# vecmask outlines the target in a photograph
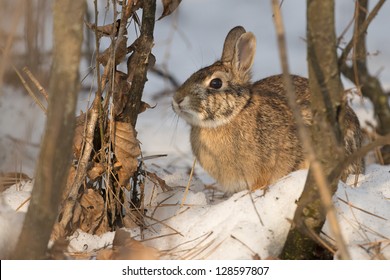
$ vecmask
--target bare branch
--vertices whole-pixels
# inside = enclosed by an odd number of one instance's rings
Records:
[[[360,26],[357,37],[359,38],[360,37],[366,33],[368,27],[379,11],[385,2],[387,0],[379,0],[367,18],[361,26]],[[348,56],[354,45],[354,38],[351,39],[351,40],[344,49],[340,57],[338,62],[339,66],[340,66],[346,62]]]

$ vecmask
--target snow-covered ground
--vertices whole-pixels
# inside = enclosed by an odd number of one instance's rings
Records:
[[[149,182],[146,189],[150,195],[145,199],[149,212],[153,214],[153,225],[143,232],[144,244],[153,247],[163,252],[162,258],[173,259],[249,259],[256,254],[263,258],[277,256],[283,245],[295,207],[295,200],[300,196],[306,176],[306,170],[294,172],[273,185],[265,195],[260,191],[249,194],[243,191],[227,198],[205,186],[215,182],[198,166],[183,208],[180,205],[188,178],[187,172],[193,161],[189,145],[188,126],[173,114],[170,104],[170,96],[154,99],[154,93],[171,88],[168,83],[150,73],[144,96],[145,101],[157,107],[141,114],[137,126],[144,156],[156,154],[169,154],[166,158],[148,161],[147,168],[154,171],[172,187],[172,191],[164,192]],[[158,65],[163,66],[181,82],[198,69],[211,63],[220,56],[223,41],[226,34],[233,26],[242,25],[257,36],[258,47],[254,68],[254,80],[280,72],[280,67],[270,5],[270,1],[249,0],[244,3],[232,0],[208,1],[204,0],[182,1],[179,12],[156,23],[154,54]],[[359,184],[355,189],[341,182],[334,200],[343,234],[353,259],[367,259],[379,257],[379,251],[386,259],[390,259],[390,167],[371,164],[367,168],[366,174],[359,177]],[[33,178],[40,140],[44,127],[45,116],[28,96],[15,88],[2,87],[0,97],[0,171],[8,172],[21,171]],[[0,195],[0,258],[4,257],[16,240],[28,204],[14,212],[28,198],[32,188],[32,182],[24,182],[9,188]],[[306,76],[305,13],[305,1],[284,1],[283,10],[288,41],[290,68],[293,73]],[[385,4],[383,9],[368,30],[368,49],[370,53],[380,52],[369,58],[370,70],[378,75],[385,86],[390,86],[390,48],[390,38],[384,30],[388,24],[389,5]],[[111,244],[114,233],[108,233],[98,238],[78,231],[71,240],[70,250],[81,252],[90,251]],[[352,17],[354,1],[337,1],[337,28],[339,35]],[[375,123],[372,116],[372,105],[368,102],[354,99],[353,106],[363,126],[368,121]],[[79,108],[85,110],[88,98],[85,94],[80,96]],[[137,240],[141,234],[136,230],[129,230]],[[329,233],[327,223],[323,231]],[[154,224],[156,220],[164,222]]]
[[[159,174],[172,189],[164,192],[149,181],[146,185],[146,194],[145,201],[147,213],[153,213],[151,219],[146,219],[148,227],[142,231],[142,239],[145,246],[156,248],[161,252],[161,259],[252,259],[258,256],[263,259],[277,257],[283,247],[296,206],[295,202],[301,194],[307,174],[306,170],[297,171],[281,179],[269,188],[265,195],[262,190],[251,193],[243,191],[224,199],[209,190],[205,190],[202,182],[195,178],[185,200],[183,200],[188,178],[179,172],[171,174],[160,170]],[[357,187],[353,188],[354,177],[350,177],[346,184],[340,182],[338,190],[333,199],[344,239],[353,259],[390,259],[390,202],[390,166],[369,165],[366,175],[360,175]],[[23,218],[22,213],[27,210],[26,204],[17,212],[13,211],[28,199],[32,186],[32,182],[25,182],[8,188],[1,196],[0,221],[1,225],[0,230],[0,258],[15,244]],[[94,257],[97,251],[112,244],[115,233],[111,232],[96,237],[78,230],[70,239],[69,250],[71,254],[80,253]],[[141,240],[141,233],[139,227],[127,230],[135,240]],[[326,222],[323,229],[324,233],[332,240],[332,235]]]
[[[187,178],[179,174],[168,175],[162,176],[169,185],[181,184],[170,192],[158,192],[151,198],[149,211],[154,213],[153,218],[162,222],[161,224],[150,221],[155,224],[143,232],[145,240],[144,244],[158,249],[163,252],[163,259],[252,259],[257,255],[263,259],[277,257],[283,247],[296,206],[295,202],[302,192],[307,174],[307,170],[300,170],[287,176],[269,188],[265,195],[262,190],[250,194],[246,191],[240,192],[216,204],[210,202],[211,195],[200,190],[201,182],[194,182],[194,189],[188,194],[184,205],[180,207],[183,199],[184,187],[187,183]],[[378,249],[388,260],[390,256],[390,229],[389,225],[390,213],[390,204],[388,200],[390,196],[390,181],[389,175],[390,167],[371,165],[368,169],[368,174],[360,177],[358,186],[355,190],[347,184],[340,183],[338,191],[334,198],[337,211],[344,238],[351,249],[352,259],[368,259],[377,257]],[[77,252],[88,247],[90,251],[95,248],[94,242],[88,242],[89,238],[79,232],[70,244]],[[114,235],[108,233],[105,240],[109,244]],[[130,233],[136,237],[140,235],[139,230],[134,230]],[[324,224],[324,232],[329,235],[328,224]],[[149,192],[154,187],[149,183]],[[349,180],[352,185],[354,180]]]

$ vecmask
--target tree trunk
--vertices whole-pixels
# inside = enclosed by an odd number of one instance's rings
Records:
[[[312,135],[312,140],[317,160],[311,164],[307,180],[294,217],[293,224],[280,258],[287,259],[309,259],[322,258],[316,254],[318,245],[316,241],[324,223],[328,209],[324,209],[319,191],[318,182],[315,177],[314,166],[321,166],[325,176],[330,193],[334,194],[337,189],[339,176],[333,177],[331,181],[329,176],[336,165],[344,159],[344,152],[342,132],[338,123],[338,115],[342,108],[343,88],[340,79],[337,60],[336,47],[336,38],[334,24],[334,0],[307,0],[307,43],[309,78],[313,116]]]
[[[71,163],[72,143],[74,131],[75,111],[79,86],[79,65],[81,54],[81,48],[83,36],[83,20],[86,6],[84,1],[58,0],[54,2],[53,10],[54,32],[54,47],[49,90],[50,94],[45,134],[41,146],[41,150],[36,172],[34,187],[29,207],[18,243],[12,258],[17,259],[42,259],[46,258],[47,247],[53,225],[56,219],[61,195],[66,183],[68,170]]]

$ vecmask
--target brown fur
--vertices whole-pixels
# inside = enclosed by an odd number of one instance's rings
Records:
[[[291,110],[288,105],[281,75],[272,76],[250,84],[250,71],[253,61],[256,43],[252,33],[246,33],[242,27],[236,27],[230,31],[225,41],[222,59],[210,66],[202,69],[191,76],[177,91],[173,100],[173,109],[191,125],[191,142],[193,153],[204,169],[220,183],[226,191],[231,192],[264,187],[293,171],[308,166],[297,134],[297,130]],[[361,145],[361,132],[356,116],[350,107],[346,105],[345,123],[347,128],[345,135],[346,152],[348,156]],[[297,103],[301,110],[305,125],[310,126],[312,122],[312,115],[310,107],[310,95],[307,79],[297,76],[292,76],[297,98]],[[348,168],[345,174],[350,173],[358,173],[362,171],[362,164],[355,163]],[[223,82],[221,88],[213,88],[210,82],[214,79],[219,79]]]

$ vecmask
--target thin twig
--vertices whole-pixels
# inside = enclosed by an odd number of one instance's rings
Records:
[[[29,78],[34,84],[42,95],[43,95],[47,102],[48,100],[48,95],[46,91],[35,77],[27,67],[25,66],[22,70],[24,71]]]
[[[357,34],[357,38],[361,37],[367,30],[368,27],[379,11],[386,0],[381,0],[377,2],[377,3],[370,13],[367,18],[361,26]],[[354,38],[351,39],[351,40],[344,49],[339,59],[338,64],[340,65],[344,64],[351,50],[354,45]]]
[[[22,202],[15,210],[15,212],[19,211],[25,204],[31,200],[31,196],[29,197]]]
[[[147,219],[150,219],[156,223],[150,225],[148,226],[152,226],[156,224],[160,224],[170,229],[176,233],[177,234],[183,237],[185,236],[177,230],[175,229],[171,226],[164,222],[170,218],[162,220],[158,220],[155,218],[145,215],[144,217]]]
[[[260,215],[260,213],[259,213],[254,200],[252,195],[253,193],[252,191],[248,191],[248,194],[251,201],[251,203],[258,218],[261,225],[264,226],[263,220],[262,219]],[[265,194],[266,190],[263,190],[263,194]]]
[[[192,179],[195,167],[196,161],[196,159],[194,159],[192,167],[188,181],[183,197],[182,201],[180,205],[180,207],[184,207],[183,206],[185,203],[187,195],[189,191],[190,186]]]
[[[233,235],[231,233],[230,237],[238,242],[248,249],[253,255],[256,255],[260,257],[261,260],[261,257],[257,254],[259,253],[257,253],[246,244],[242,241]]]
[[[386,221],[389,220],[385,218],[370,212],[354,205],[350,202],[343,199],[339,197],[338,196],[338,200],[342,201],[343,202],[349,206],[350,207],[358,210],[362,212],[375,217]]]
[[[101,96],[102,93],[100,69],[100,64],[98,58],[99,56],[100,40],[99,38],[97,29],[95,29],[95,42],[96,54],[95,61],[96,65],[95,70],[96,68],[97,84],[98,88],[97,93],[97,95]],[[94,0],[94,4],[95,20],[95,26],[98,26],[98,11],[97,0]]]
[[[353,44],[352,55],[353,64],[352,66],[354,74],[354,80],[356,87],[357,92],[359,96],[362,96],[361,87],[358,71],[358,66],[357,62],[358,52],[357,46],[359,41],[358,26],[359,28],[359,17],[360,9],[359,5],[360,5],[358,1],[356,1],[355,4],[355,10],[354,15],[355,19],[354,24],[354,32],[352,40]]]
[[[45,115],[47,114],[47,110],[45,106],[40,102],[39,98],[38,98],[30,87],[25,80],[21,74],[13,64],[12,67],[24,86],[28,93],[32,98],[34,101],[41,109],[45,114]]]

